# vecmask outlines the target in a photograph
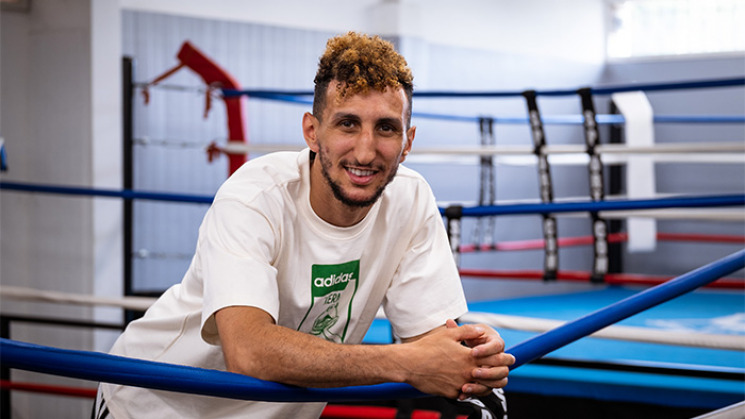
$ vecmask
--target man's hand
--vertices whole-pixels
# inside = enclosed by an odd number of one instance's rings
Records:
[[[477,325],[468,325],[481,334],[462,340],[470,349],[470,354],[478,366],[471,371],[471,381],[462,386],[459,399],[464,399],[470,396],[481,396],[489,394],[493,388],[503,388],[506,384],[510,365],[514,364],[515,358],[510,354],[504,353],[505,346],[504,342],[496,331],[488,326],[481,324]],[[446,327],[450,330],[460,328],[453,320],[447,320]]]
[[[473,349],[463,346],[462,342],[485,342],[490,338],[484,338],[485,330],[482,326],[466,325],[465,326],[441,327],[415,338],[410,338],[402,345],[394,345],[405,351],[403,358],[404,363],[398,366],[405,372],[406,377],[405,382],[426,393],[443,396],[453,399],[463,394],[463,387],[472,386],[479,391],[487,388],[474,381],[473,372],[480,369],[484,362],[489,362],[472,355]]]

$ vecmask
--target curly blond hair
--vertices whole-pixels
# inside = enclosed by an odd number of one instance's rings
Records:
[[[326,92],[329,85],[332,81],[336,82],[340,99],[352,94],[367,93],[371,88],[383,92],[388,87],[396,89],[402,87],[408,100],[407,127],[410,123],[413,86],[413,76],[404,58],[396,51],[391,43],[382,39],[378,36],[372,36],[351,32],[329,39],[325,53],[321,56],[317,73],[314,80],[315,84],[313,114],[320,119],[326,104]]]

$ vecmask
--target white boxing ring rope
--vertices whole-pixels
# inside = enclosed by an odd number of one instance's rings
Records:
[[[156,298],[148,297],[104,297],[63,292],[38,290],[30,288],[22,287],[0,285],[0,298],[4,298],[23,301],[43,302],[47,303],[68,304],[91,306],[104,306],[121,308],[129,310],[144,311],[148,309],[156,300]]]
[[[628,341],[705,348],[745,351],[745,340],[742,336],[691,332],[679,332],[663,330],[652,330],[640,327],[620,326],[609,326],[588,336],[590,337]],[[468,312],[458,320],[468,323],[483,323],[498,329],[507,329],[540,332],[545,332],[566,324],[566,322],[558,320],[535,318],[479,312]]]
[[[646,146],[634,146],[619,144],[597,144],[597,151],[602,154],[658,154],[681,153],[718,153],[745,152],[745,143],[735,142],[701,142],[699,143],[662,143]],[[422,154],[470,155],[478,156],[501,155],[534,155],[534,148],[529,146],[515,145],[486,145],[482,146],[438,147],[412,147],[411,155]],[[236,141],[228,141],[222,150],[232,154],[242,154],[252,152],[297,151],[303,149],[305,145],[285,144],[260,144],[254,143],[248,144]],[[548,154],[573,154],[582,155],[586,154],[586,146],[577,144],[547,145],[544,150]],[[743,163],[741,158],[738,163]]]
[[[651,156],[655,162],[697,163],[745,163],[743,156],[733,153],[745,153],[745,142],[707,142],[705,143],[660,143],[648,146],[633,146],[618,144],[600,144],[596,147],[604,163],[609,164],[621,164],[638,155]],[[487,146],[433,147],[416,146],[412,148],[409,159],[418,162],[443,162],[456,163],[466,157],[495,156],[498,164],[521,165],[535,165],[536,158],[532,147],[519,145],[502,145]],[[221,150],[227,154],[266,153],[280,151],[299,151],[306,146],[298,144],[284,144],[276,143],[268,144],[252,143],[248,144],[236,141],[228,141],[224,146],[220,146]],[[551,159],[551,164],[586,164],[588,160],[585,146],[577,144],[549,145],[544,149]]]
[[[745,351],[745,338],[731,335],[653,330],[638,327],[620,326],[609,326],[589,336],[597,338],[704,348]],[[29,288],[0,285],[0,298],[50,303],[116,307],[144,312],[157,299],[149,297],[123,297],[117,298],[51,291],[42,291]],[[538,332],[545,332],[567,323],[557,320],[471,311],[460,317],[459,321],[463,323],[484,323],[496,329],[505,329]],[[383,312],[379,310],[376,319],[385,319]]]
[[[656,163],[704,163],[745,164],[745,142],[709,142],[705,143],[660,143],[645,146],[617,144],[600,144],[596,146],[604,164],[625,164],[637,156],[644,156]],[[413,147],[407,161],[421,163],[439,163],[444,162],[473,164],[473,158],[488,156],[494,157],[494,163],[499,165],[534,166],[537,160],[532,146],[512,145],[487,146],[437,147]],[[643,210],[599,212],[600,217],[607,219],[626,219],[630,217],[657,219],[689,219],[725,221],[745,221],[745,212],[739,210],[709,209],[703,211],[692,209],[661,209]],[[583,165],[589,163],[585,145],[575,144],[545,146],[544,150],[552,165]],[[298,151],[304,149],[305,145],[276,143],[268,144],[246,143],[235,141],[229,141],[219,148],[227,154],[267,153],[279,151]],[[566,213],[561,216],[586,216],[586,214],[572,214]],[[499,204],[510,204],[515,202],[500,201]],[[656,194],[655,197],[664,197],[664,194]],[[608,195],[605,199],[614,199]]]

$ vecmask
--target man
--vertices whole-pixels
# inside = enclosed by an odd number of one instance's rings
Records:
[[[305,113],[301,124],[308,149],[298,153],[274,153],[246,163],[221,187],[200,228],[196,254],[181,284],[171,287],[141,319],[130,324],[111,351],[119,355],[235,372],[267,380],[308,387],[332,387],[405,381],[424,392],[456,399],[486,394],[505,385],[513,356],[503,353],[504,343],[495,331],[483,325],[457,326],[453,320],[468,310],[433,194],[421,175],[399,166],[411,149],[416,127],[410,126],[413,79],[404,59],[380,38],[350,33],[330,40],[317,72],[313,114]],[[269,403],[240,401],[102,384],[99,399],[114,418],[176,417],[213,418],[288,418],[319,417],[324,403]],[[381,304],[403,344],[360,345]]]

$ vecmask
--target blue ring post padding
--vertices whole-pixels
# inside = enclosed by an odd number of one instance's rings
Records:
[[[516,368],[526,363],[541,357],[561,347],[640,312],[686,293],[745,267],[745,249],[724,258],[689,272],[657,286],[640,292],[625,299],[525,341],[505,350],[515,356],[516,360],[511,369]]]
[[[329,401],[333,402],[412,398],[425,397],[423,393],[406,384],[387,384],[323,389],[294,387],[260,380],[234,373],[146,361],[93,352],[66,350],[18,342],[7,339],[0,339],[0,364],[6,367],[96,381],[197,394],[246,400],[285,402]],[[745,267],[745,249],[724,258],[633,296],[507,349],[517,359],[512,369],[545,355],[558,348],[616,322],[685,293]]]

